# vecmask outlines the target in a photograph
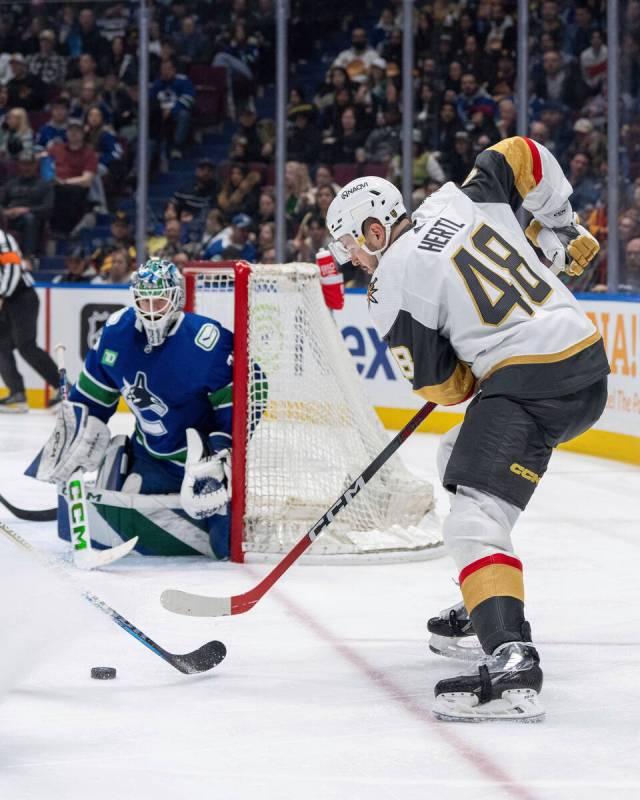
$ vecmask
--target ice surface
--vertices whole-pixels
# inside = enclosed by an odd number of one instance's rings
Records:
[[[389,800],[538,798],[640,798],[640,591],[637,573],[640,553],[640,470],[628,465],[559,452],[516,530],[516,549],[524,563],[528,613],[545,670],[544,702],[548,719],[540,725],[459,725],[434,722],[430,715],[434,682],[458,670],[458,663],[428,653],[425,619],[456,600],[453,568],[447,559],[398,565],[294,567],[254,610],[237,618],[198,620],[171,615],[158,604],[159,591],[168,586],[217,594],[244,591],[269,567],[215,564],[202,559],[146,559],[134,555],[99,573],[74,575],[171,652],[186,652],[215,637],[225,642],[230,653],[220,667],[202,676],[183,676],[145,649],[89,605],[64,594],[55,582],[33,571],[17,549],[0,541],[0,658],[5,695],[0,707],[0,799],[7,800],[158,800],[191,797],[225,800]],[[20,475],[51,428],[51,417],[43,412],[21,417],[0,416],[0,492],[18,505],[33,508],[53,505],[54,490]],[[416,434],[402,447],[408,464],[434,481],[437,437]],[[51,525],[19,522],[0,509],[0,518],[47,553],[65,553]],[[90,680],[91,666],[117,666],[119,677],[106,683]],[[26,658],[37,661],[31,675],[12,672],[6,665]],[[31,630],[44,635],[46,646],[37,653]],[[130,417],[118,415],[114,427],[129,429]],[[440,511],[446,510],[446,496],[436,485]]]

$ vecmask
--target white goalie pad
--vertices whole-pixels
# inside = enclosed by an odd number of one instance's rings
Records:
[[[213,558],[207,524],[185,518],[178,494],[155,495],[143,495],[97,488],[93,483],[86,483],[85,490],[88,520],[93,546],[114,548],[135,536],[139,537],[134,551],[146,555],[178,556],[187,555],[203,555]],[[69,540],[70,536],[67,508],[67,499],[64,492],[59,495],[58,534],[63,540]]]
[[[88,414],[88,409],[83,404],[63,401],[60,405],[54,430],[39,454],[24,473],[39,480],[54,483],[67,481],[76,471],[89,472],[95,471],[101,463],[110,440],[109,428],[99,419]]]

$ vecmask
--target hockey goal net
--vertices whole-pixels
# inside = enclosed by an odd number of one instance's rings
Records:
[[[388,442],[388,436],[366,395],[363,383],[323,298],[315,264],[251,265],[244,262],[192,262],[184,267],[188,309],[215,319],[234,332],[231,558],[235,561],[265,561],[278,559],[299,540]],[[438,555],[442,541],[435,512],[432,485],[409,472],[396,454],[389,461],[347,508],[342,511],[309,550],[307,561],[419,560]],[[268,387],[265,407],[263,382],[256,378],[254,364],[258,364],[266,377]]]

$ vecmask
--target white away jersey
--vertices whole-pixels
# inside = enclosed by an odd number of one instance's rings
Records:
[[[480,380],[483,392],[533,398],[568,394],[590,384],[610,371],[599,334],[570,292],[537,257],[514,214],[521,203],[545,224],[566,225],[571,212],[567,199],[572,191],[554,158],[545,148],[519,136],[505,140],[480,154],[470,175],[461,190],[450,182],[425,201],[413,215],[414,226],[402,234],[384,254],[369,287],[369,306],[378,331],[387,341],[401,369],[419,395],[442,404],[456,404],[470,395]]]

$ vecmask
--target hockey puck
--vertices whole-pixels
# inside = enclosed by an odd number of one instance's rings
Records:
[[[91,678],[99,680],[108,680],[116,678],[116,668],[110,667],[91,667]]]

